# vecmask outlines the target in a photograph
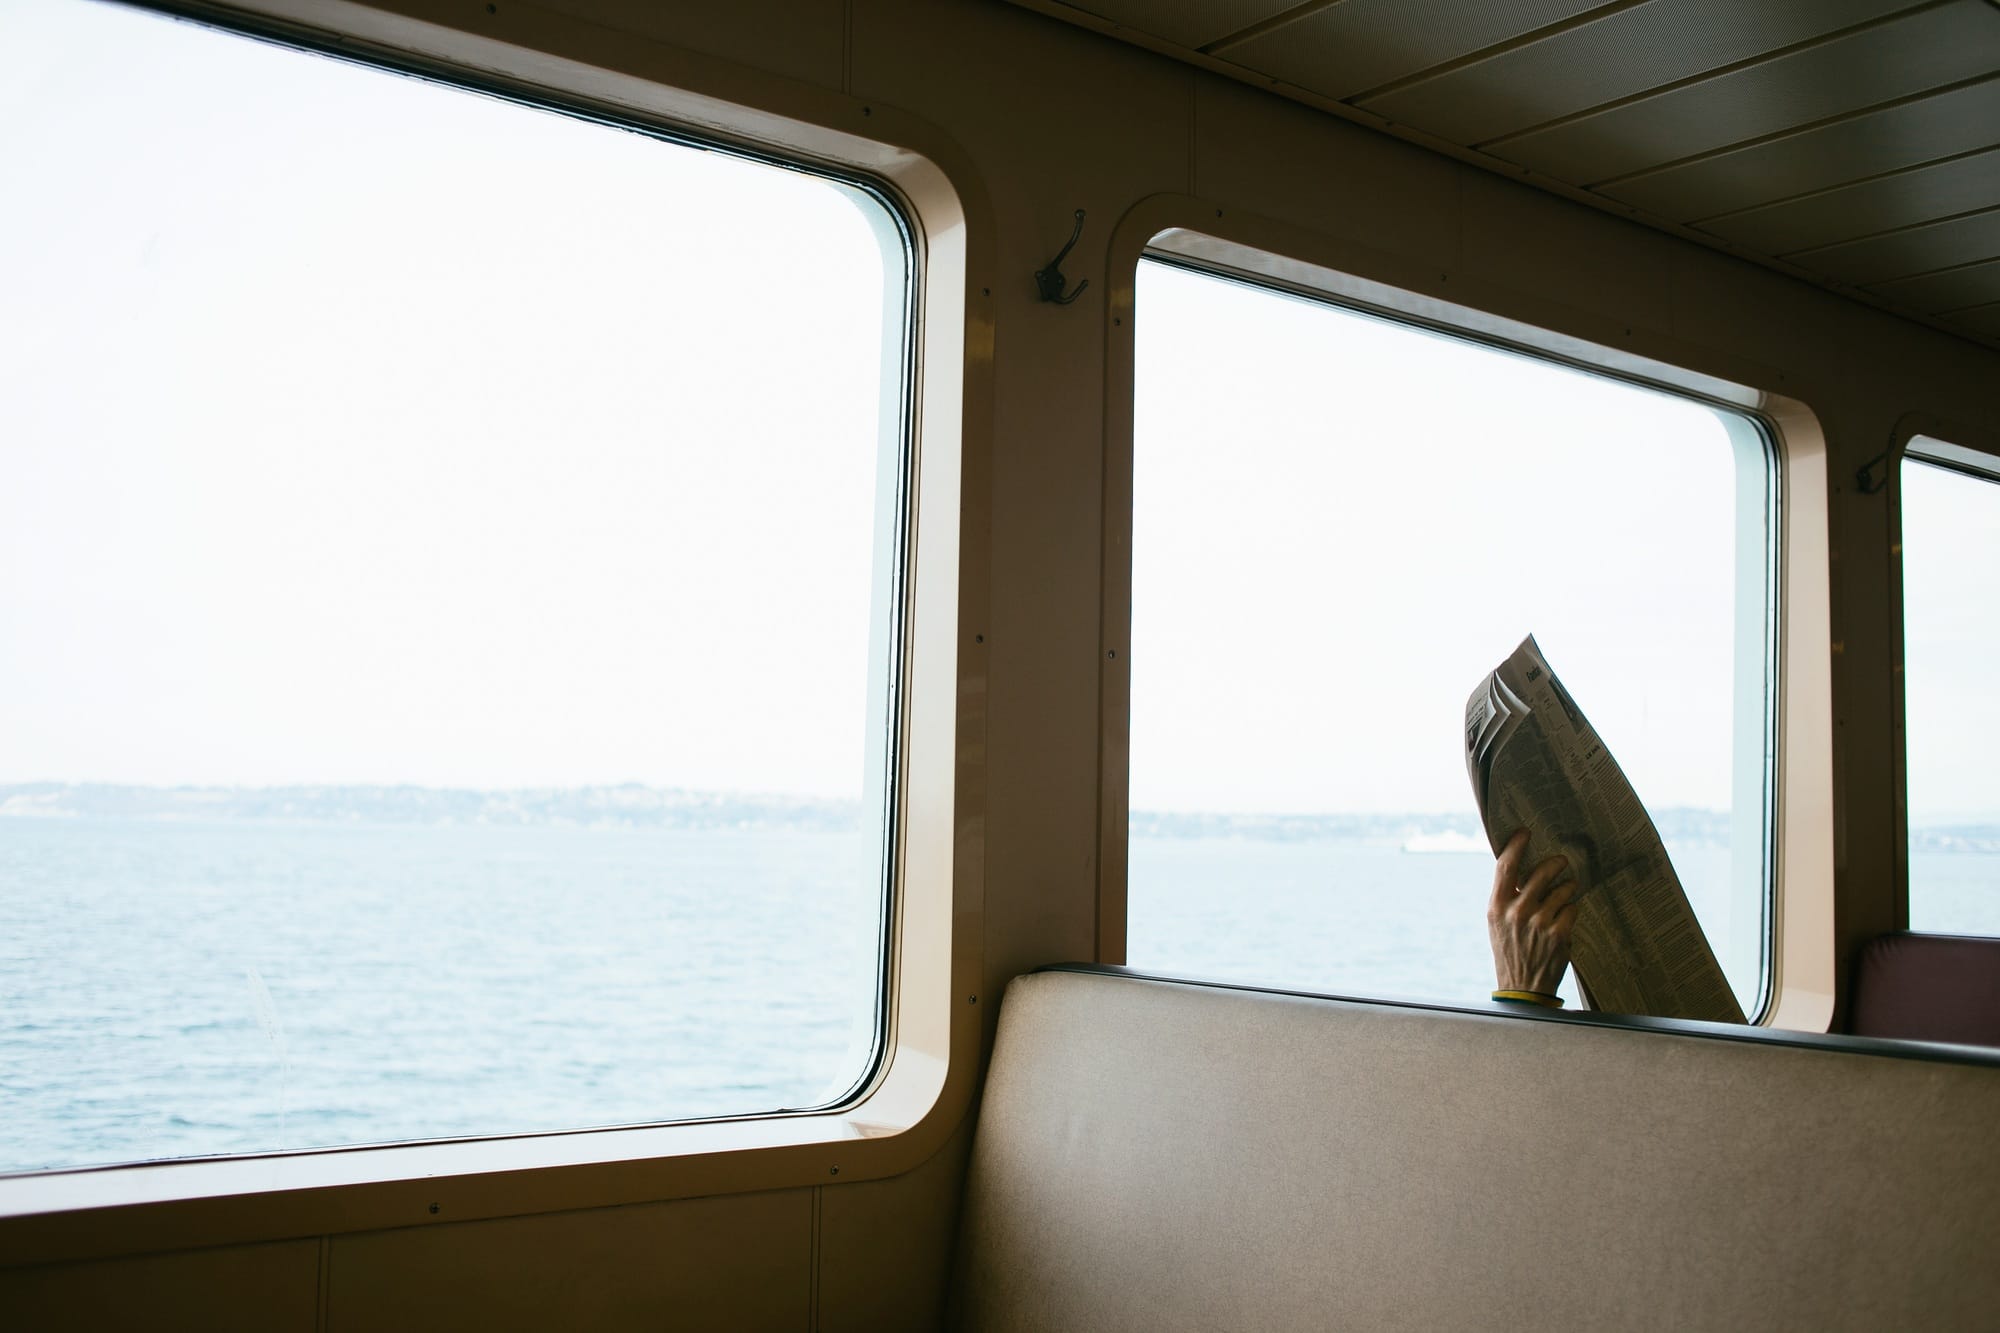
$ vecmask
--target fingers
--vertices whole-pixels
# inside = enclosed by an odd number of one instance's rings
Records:
[[[1520,886],[1519,896],[1522,912],[1533,912],[1538,911],[1544,899],[1556,888],[1559,878],[1567,868],[1566,857],[1556,856],[1547,859],[1538,864]]]
[[[1543,859],[1524,875],[1531,839],[1524,829],[1510,836],[1496,861],[1493,897],[1488,913],[1489,934],[1494,956],[1496,977],[1503,988],[1553,993],[1569,967],[1572,931],[1577,916],[1580,885],[1568,875],[1568,859],[1559,855]]]
[[[1574,880],[1566,880],[1550,890],[1533,909],[1532,914],[1537,924],[1548,930],[1556,929],[1563,912],[1568,911],[1573,919],[1576,902],[1577,885]]]
[[[1489,914],[1501,912],[1514,900],[1520,867],[1525,858],[1529,840],[1528,830],[1521,829],[1512,834],[1501,850],[1497,860]]]

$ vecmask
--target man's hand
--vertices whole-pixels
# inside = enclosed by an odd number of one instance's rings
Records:
[[[1511,837],[1499,855],[1487,917],[1499,989],[1555,994],[1567,970],[1570,958],[1570,938],[1576,914],[1576,881],[1560,879],[1568,865],[1560,855],[1540,862],[1523,880],[1521,872],[1527,856],[1530,834],[1523,828]]]

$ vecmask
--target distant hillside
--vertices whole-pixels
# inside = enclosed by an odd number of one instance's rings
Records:
[[[1130,819],[1134,835],[1155,838],[1235,838],[1264,841],[1344,840],[1403,844],[1412,839],[1451,833],[1473,838],[1482,837],[1475,816],[1470,811],[1460,814],[1262,815],[1134,812]],[[1731,837],[1731,817],[1725,812],[1688,807],[1664,807],[1651,812],[1664,842],[1727,846]],[[1911,832],[1912,851],[2000,853],[2000,822],[1917,829]]]
[[[1475,815],[1469,810],[1463,813],[1399,814],[1239,815],[1133,812],[1130,827],[1136,835],[1160,838],[1239,838],[1270,841],[1288,841],[1328,839],[1402,843],[1412,838],[1451,833],[1475,838],[1482,835]],[[1653,812],[1658,831],[1667,842],[1729,842],[1730,820],[1728,813],[1684,807],[1669,807]]]
[[[628,785],[488,791],[410,786],[302,785],[259,787],[156,787],[103,784],[0,784],[0,817],[105,818],[172,821],[240,820],[418,824],[700,829],[799,828],[834,831],[858,828],[860,812],[856,803],[770,795],[705,792]]]
[[[1913,829],[1910,833],[1911,850],[1925,852],[1955,852],[2000,853],[2000,824],[1986,823],[1976,823]]]
[[[767,794],[700,791],[639,785],[484,790],[393,785],[295,785],[252,787],[30,783],[0,785],[0,818],[88,818],[171,821],[212,820],[611,828],[852,830],[862,826],[857,803]],[[1231,838],[1261,841],[1337,840],[1397,844],[1442,834],[1481,836],[1472,813],[1259,815],[1139,811],[1131,814],[1131,832],[1141,838]],[[1667,842],[1728,844],[1731,824],[1727,813],[1671,806],[1654,812],[1656,824]],[[2000,823],[1970,823],[1912,831],[1913,851],[2000,853]]]

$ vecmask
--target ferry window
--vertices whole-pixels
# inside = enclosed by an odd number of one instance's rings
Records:
[[[911,263],[900,217],[863,185],[111,5],[59,0],[0,8],[0,291],[0,1088],[0,1170],[626,1124],[826,1106],[868,1078],[881,1040],[905,452],[902,424]]]
[[[1655,820],[1690,899],[1746,1013],[1760,1010],[1768,923],[1774,477],[1767,435],[1748,418],[1710,405],[1152,258],[1137,274],[1127,958],[1136,967],[1345,993],[1482,1002],[1495,980],[1483,914],[1493,871],[1463,763],[1462,716],[1473,687],[1530,632],[1621,763]]]
[[[1995,664],[2000,661],[2000,620],[1996,620],[1995,570],[2000,570],[2000,462],[1918,436],[1905,456],[1900,470],[1907,812],[1909,832],[1909,928],[1940,933],[2000,935],[2000,781],[1987,750],[2000,722],[1994,691]]]

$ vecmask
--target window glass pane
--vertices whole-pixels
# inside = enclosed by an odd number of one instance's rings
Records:
[[[1901,491],[1910,929],[1943,933],[2000,935],[2000,776],[1992,764],[1991,739],[2000,729],[2000,705],[1995,696],[1995,666],[2000,656],[2000,482],[1906,456],[1901,469]],[[1916,452],[1936,443],[1919,438],[1910,447]]]
[[[1136,966],[1346,992],[1477,1001],[1494,985],[1483,915],[1492,871],[1463,762],[1464,703],[1482,677],[1532,632],[1653,813],[1684,886],[1747,1013],[1758,1009],[1764,936],[1770,466],[1764,437],[1749,421],[1705,405],[1151,260],[1138,277],[1128,958]]]
[[[51,2],[0,8],[0,256],[0,1057],[0,1169],[629,1123],[824,1105],[866,1076],[881,1031],[887,768],[903,465],[899,413],[908,268],[900,224],[875,197],[847,184],[108,5]]]

